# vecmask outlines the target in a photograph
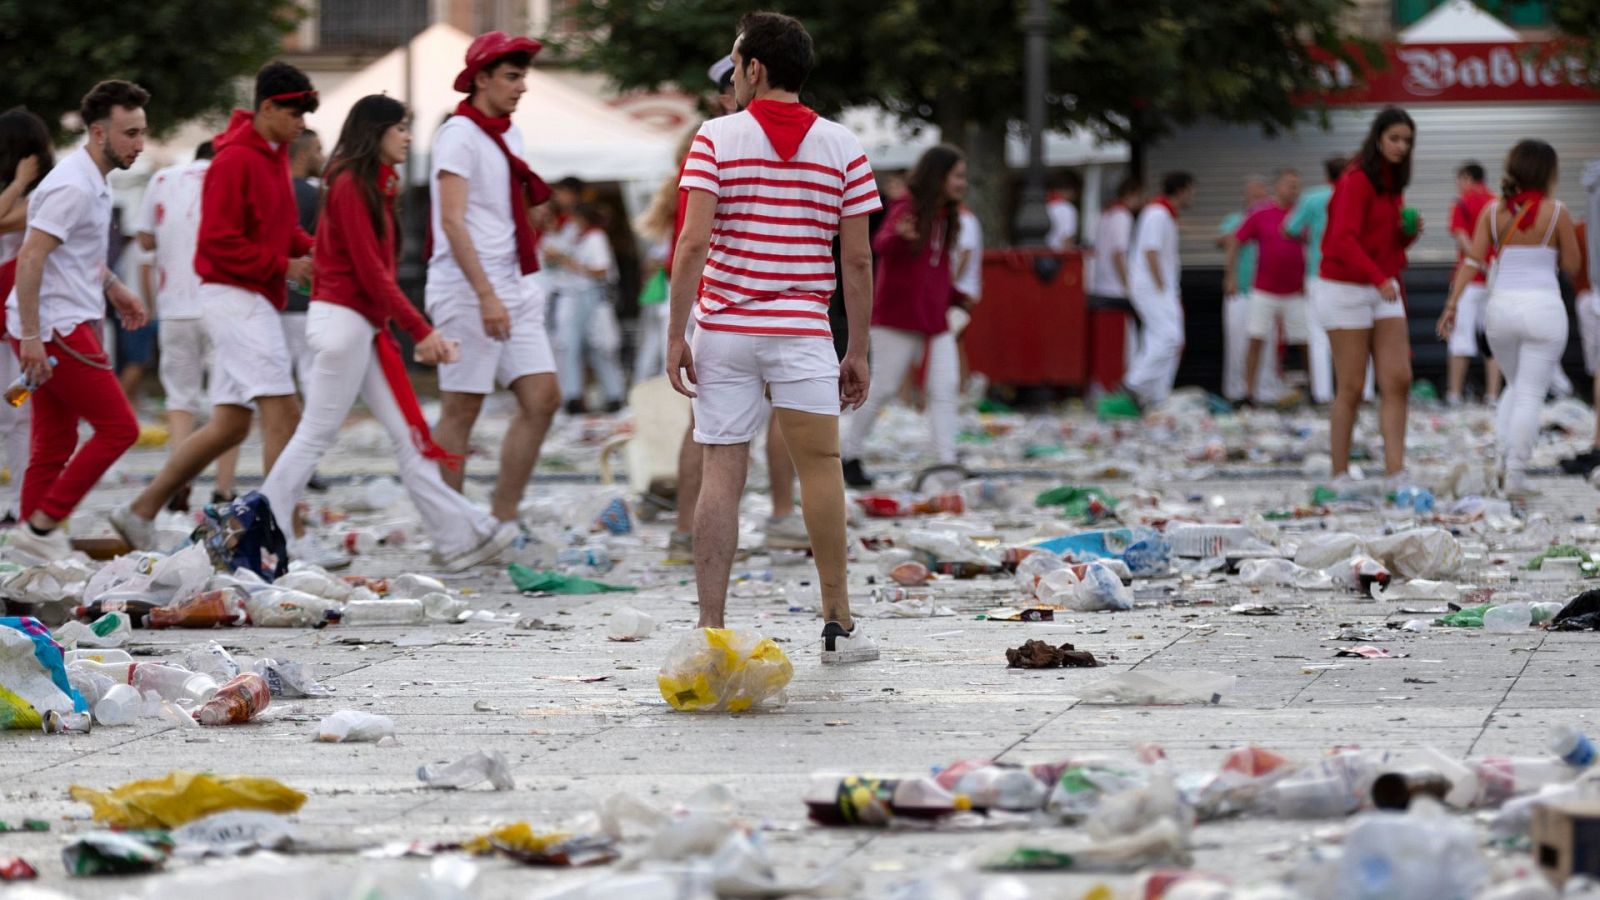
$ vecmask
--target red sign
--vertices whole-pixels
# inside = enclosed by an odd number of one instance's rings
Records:
[[[1321,98],[1331,105],[1390,103],[1533,101],[1600,101],[1600,90],[1590,82],[1582,57],[1549,41],[1519,43],[1388,44],[1383,49],[1388,62],[1387,69],[1357,73],[1343,63],[1333,63],[1327,72],[1330,91]]]

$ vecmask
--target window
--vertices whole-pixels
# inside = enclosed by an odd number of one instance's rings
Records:
[[[317,44],[319,49],[329,51],[388,50],[405,43],[428,26],[430,0],[319,0],[317,17]]]
[[[1512,27],[1521,28],[1537,28],[1552,25],[1551,0],[1473,0],[1476,4]],[[1397,27],[1405,27],[1414,24],[1434,9],[1444,4],[1447,0],[1393,0],[1394,18]]]

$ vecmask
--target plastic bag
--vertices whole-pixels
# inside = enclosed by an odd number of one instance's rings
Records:
[[[88,703],[72,686],[65,668],[63,651],[40,621],[30,617],[0,617],[0,729],[41,729],[44,715],[50,712],[69,713],[89,711]]]
[[[1391,571],[1405,578],[1439,579],[1459,575],[1463,562],[1462,551],[1458,540],[1447,531],[1439,528],[1417,528],[1368,541],[1371,555],[1389,567]]]
[[[1342,561],[1357,555],[1364,555],[1368,553],[1366,541],[1354,534],[1342,532],[1330,532],[1310,536],[1299,546],[1294,559],[1295,563],[1306,568],[1318,570],[1327,569]]]
[[[272,696],[285,699],[318,698],[331,696],[332,692],[316,681],[302,663],[265,659],[255,660],[250,669],[264,679]]]
[[[348,599],[354,589],[351,585],[341,579],[334,577],[320,568],[313,566],[290,571],[274,580],[273,584],[278,587],[299,591],[318,597],[342,602]]]
[[[1092,562],[1085,566],[1082,578],[1064,602],[1069,609],[1081,612],[1130,610],[1133,606],[1133,592],[1109,567],[1099,562]]]
[[[1231,690],[1237,680],[1237,676],[1201,671],[1171,671],[1151,672],[1129,671],[1087,685],[1080,694],[1082,702],[1090,704],[1163,705],[1218,705]]]
[[[316,737],[318,742],[376,742],[395,735],[395,726],[391,717],[355,710],[340,710],[322,719]]]
[[[191,544],[180,551],[156,561],[150,573],[149,590],[161,595],[165,604],[180,603],[201,592],[210,576],[216,572],[207,549],[199,544]]]
[[[1293,586],[1304,590],[1329,591],[1335,587],[1333,578],[1325,572],[1306,568],[1286,559],[1278,558],[1247,559],[1239,564],[1240,583],[1253,586]]]
[[[516,786],[508,762],[501,751],[477,751],[448,763],[425,765],[418,768],[418,778],[430,787],[441,789],[459,789],[469,787],[485,780],[489,780],[494,790],[512,790]]]
[[[271,779],[249,776],[173,771],[160,778],[130,782],[106,791],[74,785],[69,790],[73,798],[91,805],[95,820],[122,828],[172,828],[228,809],[249,809],[292,814],[304,804],[306,795]]]
[[[54,631],[54,639],[66,649],[87,648],[111,648],[123,646],[132,635],[131,619],[125,612],[107,612],[91,623],[76,621],[67,622]]]
[[[793,665],[776,643],[751,632],[701,627],[686,635],[671,648],[658,676],[658,684],[662,697],[675,709],[681,711],[718,711],[739,712],[770,701],[779,706],[785,701],[784,690],[793,675]]]
[[[206,505],[200,526],[195,530],[193,538],[204,546],[216,567],[228,571],[243,568],[270,582],[287,572],[289,561],[286,538],[278,527],[267,499],[257,491],[251,491],[226,504]]]
[[[251,624],[260,627],[321,627],[336,617],[341,606],[336,602],[294,590],[282,590],[274,588],[253,593],[245,602]]]

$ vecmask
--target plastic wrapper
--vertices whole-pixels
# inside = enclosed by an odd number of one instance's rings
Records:
[[[148,872],[161,867],[175,845],[168,832],[151,829],[122,832],[92,832],[81,836],[62,849],[62,859],[67,872],[74,876],[118,875]]]
[[[77,621],[66,622],[54,632],[54,639],[64,647],[74,649],[79,647],[96,648],[110,648],[124,646],[132,634],[131,618],[125,612],[107,612],[88,624]]]
[[[1252,586],[1283,586],[1316,591],[1328,591],[1336,587],[1333,578],[1325,572],[1304,567],[1287,559],[1277,558],[1245,559],[1239,566],[1240,583]]]
[[[1061,601],[1070,609],[1081,612],[1100,611],[1123,611],[1133,608],[1133,592],[1112,569],[1096,561],[1086,565],[1081,579],[1070,594]]]
[[[272,696],[287,699],[316,698],[331,696],[332,692],[315,680],[306,666],[297,662],[268,659],[257,659],[250,669],[264,679]]]
[[[1450,819],[1435,804],[1415,804],[1408,813],[1377,812],[1365,814],[1356,820],[1345,837],[1334,880],[1332,896],[1358,898],[1399,897],[1414,898],[1474,897],[1488,882],[1489,869],[1480,852],[1478,832],[1471,824]]]
[[[286,589],[299,591],[329,600],[344,601],[348,599],[354,589],[350,584],[316,567],[306,567],[290,571],[274,580],[273,585]]]
[[[205,647],[193,649],[186,653],[183,660],[184,666],[192,671],[208,675],[220,684],[225,682],[240,674],[242,667],[227,649],[215,641],[209,641]]]
[[[1129,671],[1088,684],[1080,693],[1081,701],[1091,704],[1145,705],[1217,705],[1228,695],[1237,681],[1237,676],[1201,671]]]
[[[231,810],[213,814],[191,822],[173,831],[172,836],[177,845],[175,855],[187,857],[233,856],[259,849],[280,850],[289,848],[293,844],[294,828],[285,816],[253,810]]]
[[[260,777],[174,771],[160,778],[130,782],[109,790],[101,790],[75,785],[70,788],[71,797],[92,806],[95,820],[119,828],[173,828],[224,810],[249,809],[281,813],[294,813],[305,803],[306,795],[274,780]]]
[[[461,847],[468,852],[481,855],[497,852],[525,864],[570,867],[608,863],[621,857],[615,839],[601,835],[573,835],[563,832],[538,832],[527,822],[516,822],[496,829],[468,840]]]
[[[36,619],[29,617],[0,617],[0,729],[41,729],[45,715],[51,711],[63,714],[88,712],[88,702],[73,686],[65,667],[62,648],[52,639],[48,630]]]
[[[460,789],[473,786],[487,779],[495,790],[512,790],[516,786],[509,765],[503,754],[498,751],[477,751],[447,763],[425,765],[418,768],[418,778],[432,788],[445,789]]]
[[[180,603],[201,592],[215,570],[207,550],[199,544],[192,544],[179,551],[156,561],[151,569],[148,587],[151,592],[160,597],[163,605]]]
[[[1439,528],[1416,528],[1369,540],[1368,546],[1372,556],[1385,564],[1393,572],[1405,578],[1440,579],[1457,576],[1461,570],[1463,559],[1460,543],[1451,533]]]
[[[386,737],[394,737],[395,725],[391,717],[354,710],[341,710],[323,718],[318,727],[316,741],[329,743],[350,742],[376,742]]]
[[[1304,539],[1296,551],[1294,562],[1302,567],[1318,570],[1325,570],[1342,561],[1368,552],[1366,541],[1357,535],[1343,532],[1326,532],[1312,535]]]
[[[662,696],[675,710],[739,712],[761,704],[781,705],[786,699],[784,690],[794,674],[792,664],[777,643],[751,632],[725,629],[702,628],[692,631],[672,646],[658,676],[658,685]]]

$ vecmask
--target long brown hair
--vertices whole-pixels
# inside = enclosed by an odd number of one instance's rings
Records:
[[[375,233],[380,240],[393,231],[398,255],[400,238],[399,231],[391,220],[378,182],[382,164],[381,147],[382,138],[389,128],[406,120],[408,112],[404,103],[384,95],[368,95],[356,102],[344,123],[324,175],[324,192],[330,187],[336,178],[346,174],[353,178],[369,212]]]
[[[1558,158],[1556,150],[1548,143],[1535,139],[1525,139],[1514,145],[1507,158],[1501,188],[1506,208],[1510,210],[1512,199],[1519,193],[1525,191],[1547,192],[1557,172]]]
[[[1380,111],[1374,119],[1367,135],[1355,159],[1355,165],[1364,171],[1376,193],[1401,194],[1409,184],[1415,147],[1416,127],[1413,119],[1407,112],[1397,106],[1389,106]],[[1390,128],[1403,123],[1412,130],[1413,143],[1404,160],[1397,164],[1390,164],[1382,154],[1380,143],[1383,134]]]
[[[924,248],[930,240],[934,223],[942,217],[946,226],[942,252],[948,253],[955,242],[960,226],[960,203],[945,197],[945,188],[950,172],[965,159],[961,150],[949,144],[941,144],[930,148],[918,159],[907,180],[908,191],[912,204],[918,233]]]

